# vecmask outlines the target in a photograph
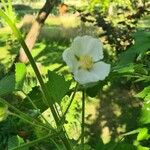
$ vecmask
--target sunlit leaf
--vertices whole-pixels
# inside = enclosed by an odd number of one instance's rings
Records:
[[[6,119],[8,115],[8,106],[5,104],[1,102],[0,103],[0,122]]]
[[[148,132],[148,128],[141,128],[139,131],[139,133],[137,137],[138,142],[139,141],[143,140],[147,140],[150,136]]]
[[[26,74],[26,68],[25,64],[21,63],[16,63],[15,66],[15,82],[16,80],[15,87],[17,89],[22,89],[24,81]]]
[[[144,105],[141,111],[140,123],[142,124],[146,124],[150,123],[150,101],[146,101],[144,104]]]
[[[141,92],[136,95],[135,96],[143,99],[147,97],[150,93],[150,86],[146,87],[141,91]]]
[[[150,148],[146,147],[140,145],[140,146],[137,147],[137,150],[150,150],[148,149]]]

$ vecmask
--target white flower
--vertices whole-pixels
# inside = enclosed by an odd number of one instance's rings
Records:
[[[80,37],[76,37],[73,41],[70,48],[66,49],[63,53],[63,59],[69,67],[74,76],[74,79],[82,85],[96,82],[100,80],[104,80],[107,75],[108,77],[108,75],[110,71],[110,64],[107,64],[99,60],[103,59],[103,54],[102,43],[97,39],[90,36],[84,36]]]

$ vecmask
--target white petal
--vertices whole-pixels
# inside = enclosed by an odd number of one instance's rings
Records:
[[[99,80],[104,80],[108,75],[110,71],[110,64],[105,63],[101,61],[102,62],[99,62],[95,63],[91,71],[97,76]]]
[[[77,72],[74,72],[74,77],[76,81],[83,85],[86,84],[92,83],[96,82],[100,80],[104,80],[107,75],[108,77],[108,75],[110,71],[110,65],[103,62],[97,62],[99,63],[95,63],[92,70],[89,71],[81,69],[75,71]]]
[[[78,69],[79,65],[78,67],[78,63],[77,59],[76,59],[74,54],[72,50],[68,48],[69,49],[67,49],[64,51],[62,57],[63,55],[63,59],[69,67],[71,72],[73,72]]]
[[[90,36],[85,36],[79,37],[79,36],[75,38],[71,46],[71,48],[77,56],[86,55],[88,55],[92,57],[93,59],[93,61],[97,61],[103,58],[102,42],[101,44],[100,40],[97,39]]]
[[[81,69],[77,71],[74,73],[74,79],[78,82],[83,85],[86,84],[93,83],[99,81],[99,80],[98,76],[94,73],[86,70]]]

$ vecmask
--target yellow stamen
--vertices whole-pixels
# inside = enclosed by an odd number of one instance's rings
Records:
[[[93,64],[92,57],[88,56],[89,55],[83,55],[85,56],[81,56],[79,59],[80,68],[81,68],[85,70],[90,70],[93,66]]]

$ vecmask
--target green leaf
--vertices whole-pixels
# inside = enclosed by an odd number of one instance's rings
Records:
[[[25,143],[24,142],[24,141],[21,137],[17,136],[13,136],[9,138],[8,143],[8,150],[12,150],[17,147],[19,147],[16,149],[21,150],[28,150],[28,148],[19,148],[20,145]]]
[[[133,145],[125,143],[117,143],[119,144],[116,146],[117,147],[112,150],[137,150],[137,148]]]
[[[70,88],[71,81],[66,81],[64,77],[55,73],[56,72],[48,71],[48,76],[49,80],[48,80],[47,84],[49,91],[50,96],[56,101],[54,102],[56,102],[60,103],[62,99],[67,93],[69,90],[69,86]]]
[[[26,68],[25,64],[21,63],[16,63],[15,66],[15,78],[16,84],[15,85],[15,89],[20,90],[18,89],[22,89],[24,81],[26,74]]]
[[[134,96],[144,99],[150,94],[150,86],[146,87],[141,91],[141,92]]]
[[[144,105],[141,111],[140,123],[142,124],[146,124],[150,123],[150,101],[146,101],[144,104]]]
[[[0,103],[0,122],[5,120],[7,118],[8,114],[8,106],[5,104],[1,102]]]
[[[15,89],[15,75],[13,74],[6,76],[2,79],[0,81],[0,96],[2,96],[10,93],[14,91]]]
[[[146,147],[139,145],[137,148],[137,150],[150,150],[148,147]]]
[[[148,140],[148,139],[150,136],[148,132],[148,128],[141,128],[139,131],[139,133],[137,137],[137,140],[140,141],[144,140]]]
[[[41,90],[39,86],[37,86],[33,88],[32,91],[31,90],[28,94],[28,96],[37,107],[37,108],[41,110],[41,112],[42,112],[48,108],[47,106],[43,101],[44,98]],[[33,106],[27,97],[23,100],[22,105],[25,105],[23,106],[29,109],[33,109]]]
[[[135,71],[135,67],[134,69],[135,65],[132,63],[128,64],[126,64],[118,66],[118,65],[112,69],[115,70],[113,71],[120,73],[120,74],[127,73],[133,73]]]
[[[136,147],[133,145],[122,142],[123,143],[116,143],[111,141],[110,143],[103,145],[105,144],[101,143],[97,144],[96,149],[97,150],[136,150]]]
[[[135,48],[138,53],[142,53],[146,51],[150,48],[150,31],[139,31],[135,33],[133,34],[135,35],[133,35],[135,39],[134,50]]]
[[[144,54],[149,48],[150,50],[150,32],[146,31],[140,31],[136,33],[133,36],[135,40],[134,46],[133,44],[127,51],[123,52],[120,56],[120,61],[118,65],[118,66],[123,65],[130,64],[128,63],[133,63],[136,58],[141,54]]]

